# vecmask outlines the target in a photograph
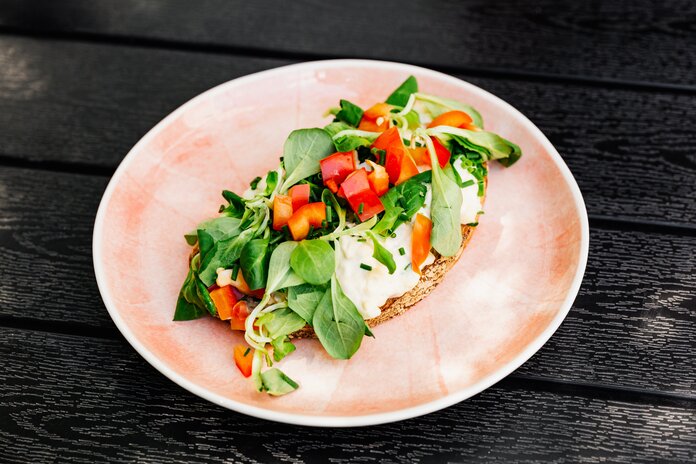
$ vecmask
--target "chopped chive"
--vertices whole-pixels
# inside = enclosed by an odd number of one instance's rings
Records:
[[[478,222],[474,222],[466,224],[468,226],[472,227],[476,227],[478,224]]]
[[[250,186],[252,189],[256,189],[258,185],[258,184],[261,180],[261,177],[258,177],[258,176],[252,180],[250,184]]]
[[[476,213],[480,215],[484,214],[486,213],[482,210],[481,210]]]
[[[332,208],[328,205],[326,205],[326,220],[327,222],[331,222],[332,218]]]
[[[362,214],[364,210],[364,203],[360,203],[358,209],[358,214]]]
[[[394,232],[393,231],[390,235],[391,238],[396,238],[397,234]]]
[[[243,356],[246,357],[249,353],[251,349],[250,348],[246,348],[248,349],[246,350]]]
[[[237,280],[239,270],[239,266],[236,264],[235,264],[232,269],[232,277],[231,275],[232,280]]]
[[[362,263],[360,264],[360,268],[367,271],[371,271],[372,270],[372,266]]]
[[[359,242],[366,242],[366,239],[364,237],[360,237],[356,240]]]
[[[462,188],[465,188],[475,184],[475,181],[470,179],[469,180],[462,182],[463,183],[459,186]]]
[[[400,255],[403,256],[405,255],[405,250],[402,246],[400,249],[399,247],[399,251],[398,249]]]
[[[411,263],[408,263],[404,268],[404,270],[408,270],[411,266]]]

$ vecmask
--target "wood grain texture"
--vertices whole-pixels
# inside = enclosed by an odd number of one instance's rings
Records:
[[[567,381],[608,384],[688,395],[696,398],[696,366],[693,354],[696,346],[696,237],[691,237],[596,229],[592,231],[589,264],[581,292],[567,319],[548,344],[520,370],[523,374]],[[52,324],[78,324],[82,327],[111,330],[113,325],[100,299],[93,276],[90,244],[93,220],[106,178],[11,168],[0,170],[0,273],[0,318],[26,320],[25,326],[36,324],[50,328]],[[37,205],[38,209],[32,210],[26,205]]]
[[[114,0],[104,1],[74,0],[67,5],[46,0],[8,0],[0,11],[0,23],[11,30],[75,34],[104,35],[132,40],[137,38],[207,46],[217,46],[322,57],[364,57],[403,61],[439,67],[493,70],[504,73],[536,73],[676,84],[694,86],[696,54],[694,47],[696,12],[693,2],[677,0],[656,3],[648,0],[635,1],[563,2],[548,0],[535,2],[474,0],[465,2],[450,0],[422,0],[405,3],[392,0],[376,3],[363,0],[346,3],[310,0],[292,1],[280,8],[275,1],[212,0],[195,2],[163,0]]]
[[[376,427],[331,430],[283,425],[250,418],[207,403],[182,390],[146,364],[125,342],[121,342],[0,328],[0,380],[4,386],[0,391],[0,454],[5,462],[51,462],[55,460],[78,462],[219,462],[328,462],[381,462],[388,463],[460,461],[479,458],[489,462],[655,462],[686,462],[696,457],[696,406],[692,403],[677,405],[628,402],[620,398],[591,398],[579,391],[559,393],[500,385],[457,405],[428,416]]]
[[[234,77],[288,63],[277,60],[78,43],[50,43],[36,40],[0,37],[0,155],[36,162],[55,162],[93,165],[112,170],[139,138],[168,113],[200,92]],[[548,135],[572,170],[583,192],[590,214],[624,219],[666,223],[693,227],[696,221],[696,158],[691,148],[696,142],[696,95],[689,95],[610,89],[588,86],[477,78],[461,77],[497,94],[522,110]]]

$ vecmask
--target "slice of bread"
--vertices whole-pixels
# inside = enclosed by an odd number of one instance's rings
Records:
[[[476,226],[461,225],[462,242],[458,251],[454,256],[444,257],[435,253],[436,258],[433,263],[423,268],[421,278],[415,287],[399,297],[389,298],[381,308],[381,314],[374,318],[366,320],[368,326],[373,327],[402,314],[428,295],[442,281],[446,274],[459,259],[470,240],[475,230]],[[317,338],[311,326],[305,326],[304,328],[291,334],[289,338]],[[484,181],[484,189],[487,188],[487,177]],[[485,189],[482,203],[485,199]],[[479,214],[476,218],[478,221]]]
[[[382,307],[380,315],[366,321],[369,326],[373,327],[402,314],[428,295],[443,279],[445,275],[458,260],[469,242],[475,230],[476,226],[461,225],[462,243],[457,253],[450,257],[443,257],[435,253],[436,258],[433,263],[423,268],[421,278],[415,287],[399,297],[388,299]],[[290,334],[290,338],[316,338],[314,331],[309,325],[300,330]],[[193,258],[198,251],[198,245],[195,246],[190,255],[189,260]],[[484,195],[482,199],[482,205],[485,199],[485,191],[488,182],[486,177],[484,181]],[[476,218],[478,221],[479,214]]]

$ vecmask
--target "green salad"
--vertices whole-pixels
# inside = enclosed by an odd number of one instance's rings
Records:
[[[174,321],[192,320],[208,315],[228,322],[233,330],[243,331],[245,343],[236,346],[232,355],[242,375],[251,378],[256,390],[278,396],[294,391],[299,384],[273,365],[295,351],[294,337],[314,334],[330,357],[349,360],[359,349],[364,336],[373,336],[369,324],[379,316],[386,301],[403,295],[418,284],[424,268],[440,257],[455,256],[462,245],[462,225],[477,226],[486,184],[488,161],[496,160],[507,168],[521,157],[520,147],[496,134],[485,131],[482,116],[468,104],[419,92],[417,80],[411,75],[384,101],[365,109],[345,99],[325,114],[333,119],[324,128],[305,128],[289,133],[278,168],[252,180],[246,192],[222,191],[225,202],[215,217],[201,223],[184,237],[192,248],[188,273],[181,288],[174,315]]]

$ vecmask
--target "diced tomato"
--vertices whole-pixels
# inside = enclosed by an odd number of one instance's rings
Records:
[[[368,159],[367,162],[373,169],[368,175],[368,181],[372,190],[379,196],[383,195],[388,191],[389,185],[389,177],[384,167]]]
[[[439,126],[446,126],[469,129],[470,127],[474,127],[472,118],[466,113],[462,111],[454,110],[442,114],[433,119],[428,125],[428,128]]]
[[[431,137],[440,166],[443,167],[448,163],[451,156],[450,151],[439,141],[437,137]],[[428,159],[429,162],[429,156]],[[427,163],[430,164],[430,162]]]
[[[355,170],[355,164],[354,153],[352,152],[337,152],[321,160],[320,163],[322,177],[324,184],[331,189],[331,187],[326,183],[333,181],[334,185],[339,186],[349,174]]]
[[[214,303],[217,310],[218,316],[221,320],[229,320],[232,316],[232,310],[237,302],[237,298],[233,291],[231,286],[225,286],[223,287],[219,287],[209,292],[211,298]]]
[[[277,194],[274,198],[273,203],[273,230],[281,230],[284,225],[286,225],[293,212],[293,203],[290,196]]]
[[[367,171],[363,168],[354,172],[341,184],[341,188],[348,202],[361,221],[366,221],[384,210],[384,206],[375,192],[370,187]]]
[[[431,221],[425,216],[419,213],[416,215],[413,228],[411,249],[411,259],[412,269],[416,272],[420,274],[420,267],[427,258],[431,248],[430,240],[432,225]]]
[[[245,345],[235,345],[234,352],[234,360],[236,365],[242,374],[246,377],[250,377],[252,372],[253,352],[251,348]]]
[[[302,240],[307,237],[310,227],[318,228],[323,227],[323,223],[326,219],[326,205],[322,202],[314,202],[301,207],[296,211],[288,221],[288,227],[294,240],[297,241]]]
[[[378,103],[365,111],[358,127],[359,130],[362,130],[374,132],[381,132],[387,130],[389,126],[389,115],[393,106],[386,103]]]
[[[292,206],[293,212],[297,210],[301,207],[309,203],[310,189],[309,184],[298,184],[289,189],[289,193],[292,200]]]
[[[236,303],[232,309],[231,314],[230,322],[232,330],[245,330],[245,321],[250,313],[247,302],[243,300],[241,300]]]

